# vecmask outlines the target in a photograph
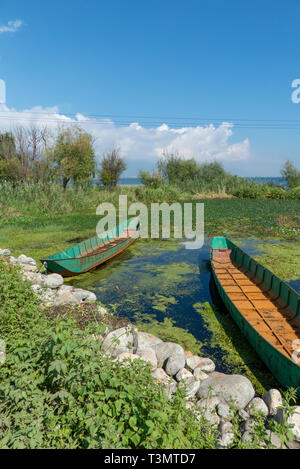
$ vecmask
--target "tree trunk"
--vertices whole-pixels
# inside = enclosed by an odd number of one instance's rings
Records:
[[[63,180],[63,190],[65,190],[69,181],[70,181],[70,178],[64,177]]]

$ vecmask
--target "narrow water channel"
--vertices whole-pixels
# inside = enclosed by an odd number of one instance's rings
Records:
[[[214,360],[217,366],[217,372],[244,373],[251,379],[259,393],[272,386],[280,387],[258,356],[235,325],[219,299],[214,285],[211,280],[209,258],[210,239],[206,239],[205,245],[201,249],[189,250],[182,243],[175,241],[138,241],[124,253],[97,270],[69,280],[74,286],[88,289],[96,293],[98,300],[107,308],[114,311],[120,316],[125,316],[142,325],[143,329],[176,341],[176,336],[186,348],[192,348],[203,356],[208,356]],[[251,255],[259,253],[254,240],[237,240],[243,243],[243,249]]]

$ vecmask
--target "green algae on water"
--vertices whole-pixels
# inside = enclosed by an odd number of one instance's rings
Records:
[[[136,323],[139,330],[150,333],[157,336],[164,341],[169,342],[177,343],[182,346],[184,350],[188,350],[197,355],[201,354],[201,348],[202,344],[190,333],[186,330],[182,328],[175,326],[173,320],[169,318],[165,318],[162,322],[157,321],[155,318],[150,315],[143,315],[143,322],[138,318]]]
[[[299,242],[282,242],[278,244],[273,244],[269,243],[267,244],[261,243],[256,246],[264,252],[262,255],[254,256],[256,260],[269,269],[276,275],[286,281],[297,280],[300,276],[300,246]]]

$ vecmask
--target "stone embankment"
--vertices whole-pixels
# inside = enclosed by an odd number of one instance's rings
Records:
[[[23,277],[31,282],[31,287],[36,294],[40,299],[42,304],[48,305],[77,304],[84,302],[92,302],[96,301],[96,295],[92,292],[78,288],[75,288],[70,285],[64,285],[64,280],[62,276],[55,273],[47,275],[39,272],[36,262],[34,259],[23,254],[16,258],[11,256],[11,252],[7,249],[0,249],[0,256],[6,257],[9,262],[21,268]]]

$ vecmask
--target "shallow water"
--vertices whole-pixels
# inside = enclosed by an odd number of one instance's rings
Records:
[[[174,326],[190,333],[201,345],[201,354],[211,357],[217,364],[217,370],[224,372],[247,372],[250,378],[257,380],[256,387],[262,389],[277,384],[267,369],[236,327],[220,301],[214,285],[211,281],[209,258],[210,239],[206,239],[204,246],[196,250],[187,250],[183,244],[176,241],[138,241],[124,253],[95,271],[69,280],[74,286],[88,289],[96,293],[98,300],[109,309],[115,310],[121,316],[125,316],[134,321],[152,321],[163,330],[165,317],[171,319]],[[259,241],[237,239],[237,243],[250,255],[261,253],[256,245]],[[206,310],[206,315],[199,305],[208,302],[213,308],[210,312]]]

